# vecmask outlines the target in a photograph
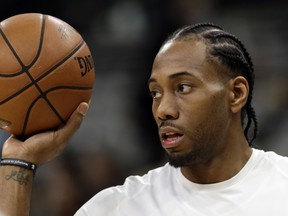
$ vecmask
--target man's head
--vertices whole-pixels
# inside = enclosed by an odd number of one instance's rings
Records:
[[[219,143],[226,143],[231,133],[232,119],[238,116],[241,127],[245,125],[245,116],[248,116],[244,130],[245,138],[251,143],[256,136],[257,122],[254,110],[251,105],[254,80],[253,64],[248,53],[241,42],[234,36],[222,30],[221,28],[211,24],[198,24],[198,25],[186,27],[177,31],[165,41],[155,59],[149,84],[149,88],[153,97],[153,105],[152,110],[156,121],[159,127],[159,133],[164,148],[172,155],[171,160],[176,160],[175,166],[192,163],[206,159],[202,157],[211,157],[221,150]],[[251,140],[248,139],[248,131],[253,121],[254,125],[254,133]]]

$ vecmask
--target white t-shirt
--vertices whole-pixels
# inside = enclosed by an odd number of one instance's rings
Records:
[[[239,173],[230,179],[223,182],[212,184],[196,184],[186,179],[182,174],[179,168],[174,168],[167,164],[165,166],[149,171],[145,176],[131,176],[126,179],[124,185],[109,188],[104,190],[97,194],[79,209],[75,215],[80,216],[166,216],[252,216],[288,216],[288,158],[280,156],[272,152],[266,152],[254,149],[249,160]]]

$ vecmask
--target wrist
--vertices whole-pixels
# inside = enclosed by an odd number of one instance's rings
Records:
[[[37,165],[35,164],[24,160],[12,158],[1,158],[0,165],[3,166],[14,166],[19,167],[29,170],[31,170],[33,173],[34,176],[37,168]]]
[[[0,158],[1,159],[9,158],[21,160],[36,164],[37,166],[37,163],[33,156],[29,154],[24,151],[22,151],[22,148],[18,149],[8,148],[6,148],[5,143],[2,150],[2,154]]]

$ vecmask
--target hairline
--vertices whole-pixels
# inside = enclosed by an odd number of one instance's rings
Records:
[[[179,41],[178,42],[182,41],[184,42],[188,42],[191,40],[197,41],[198,42],[202,42],[205,46],[206,47],[205,52],[205,61],[209,64],[215,68],[215,70],[223,82],[224,82],[232,78],[237,76],[224,64],[218,59],[217,60],[217,56],[213,56],[210,47],[210,45],[204,38],[197,34],[192,33],[190,34],[184,35],[180,35],[181,31],[180,32],[167,39],[162,45],[160,49],[168,43],[175,41],[175,42]]]

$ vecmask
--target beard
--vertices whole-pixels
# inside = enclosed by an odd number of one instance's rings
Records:
[[[172,150],[167,150],[168,160],[169,164],[175,168],[184,167],[200,164],[204,164],[209,162],[211,160],[218,154],[222,151],[223,145],[219,146],[219,143],[222,143],[224,135],[223,128],[226,128],[226,122],[217,122],[212,125],[213,127],[210,126],[209,123],[205,123],[209,120],[201,122],[192,132],[182,127],[170,123],[168,125],[176,128],[184,134],[182,135],[186,137],[184,142],[185,149],[180,150],[176,150],[170,149]]]
[[[170,165],[176,168],[180,167],[191,166],[189,165],[194,165],[201,162],[203,158],[201,156],[200,152],[197,152],[191,151],[187,153],[174,153],[168,154],[168,161]]]
[[[191,132],[183,130],[181,131],[185,131],[186,136],[191,143],[194,143],[192,147],[188,150],[184,152],[168,152],[168,161],[170,165],[176,168],[181,167],[189,166],[193,165],[198,164],[207,160],[212,152],[211,151],[212,149],[209,144],[209,138],[207,141],[208,136],[203,136],[200,130],[196,130],[193,134]]]

